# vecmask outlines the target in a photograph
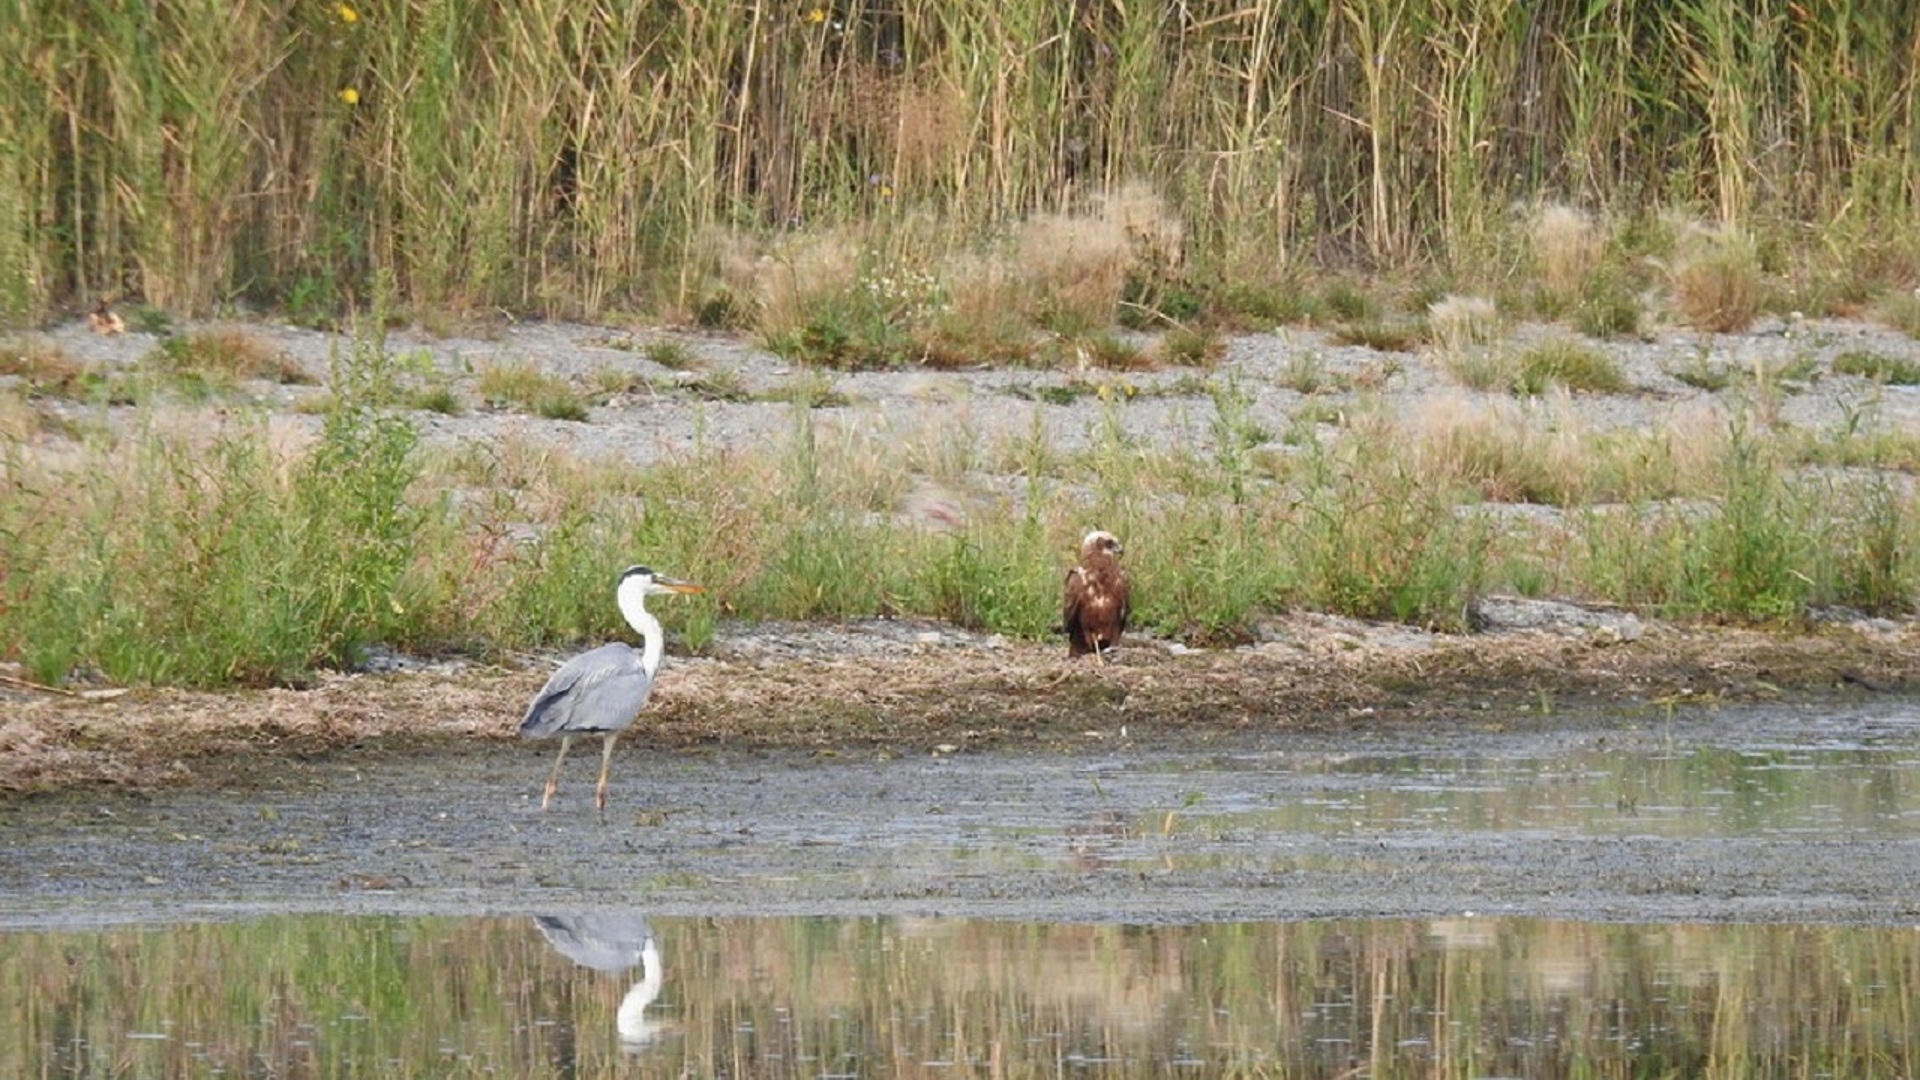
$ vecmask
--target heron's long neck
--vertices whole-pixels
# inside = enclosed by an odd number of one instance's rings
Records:
[[[664,649],[664,634],[662,625],[645,607],[643,586],[635,581],[621,585],[617,597],[619,608],[633,630],[643,638],[642,663],[643,669],[650,678],[657,672],[662,661]]]
[[[643,1045],[653,1040],[660,1026],[657,1022],[648,1020],[644,1014],[647,1007],[658,997],[662,987],[663,977],[658,949],[651,938],[644,943],[642,955],[643,969],[642,979],[631,987],[624,996],[616,1012],[616,1029],[627,1043]]]

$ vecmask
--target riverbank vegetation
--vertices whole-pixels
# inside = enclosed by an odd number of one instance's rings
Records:
[[[204,402],[206,372],[246,361],[258,380],[282,379],[285,367],[227,333],[199,332],[156,347],[137,369],[101,374],[46,347],[6,352],[30,388],[1,397],[0,652],[43,681],[73,677],[200,686],[297,682],[316,666],[355,664],[367,645],[491,655],[622,633],[608,593],[624,552],[707,584],[712,592],[663,611],[678,636],[698,647],[721,616],[797,619],[913,614],[1024,639],[1044,638],[1056,619],[1062,559],[1091,520],[1127,538],[1140,627],[1198,646],[1249,641],[1269,614],[1297,608],[1458,631],[1472,628],[1477,599],[1490,593],[1548,595],[1671,618],[1796,627],[1822,608],[1903,616],[1920,600],[1911,481],[1920,447],[1861,408],[1824,432],[1777,423],[1787,380],[1766,368],[1728,372],[1718,400],[1653,428],[1591,426],[1564,380],[1593,378],[1595,363],[1565,364],[1543,391],[1516,384],[1497,396],[1442,391],[1411,399],[1349,389],[1323,410],[1304,403],[1284,431],[1255,420],[1249,391],[1230,370],[1193,372],[1148,392],[1180,391],[1193,403],[1186,426],[1148,441],[1126,427],[1126,411],[1147,401],[1122,374],[1102,373],[1048,387],[1087,390],[1088,440],[1067,445],[1050,433],[1038,398],[1028,431],[985,437],[962,416],[909,431],[822,421],[818,408],[839,404],[830,385],[781,397],[792,417],[784,437],[728,446],[703,439],[649,464],[569,450],[532,432],[422,444],[418,425],[452,389],[372,333],[339,341],[325,387],[306,388],[319,418]],[[66,393],[93,406],[50,411],[43,396]],[[1301,386],[1340,381],[1302,369]]]

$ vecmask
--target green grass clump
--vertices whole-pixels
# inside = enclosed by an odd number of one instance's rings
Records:
[[[1702,390],[1716,393],[1727,388],[1734,381],[1735,373],[1729,365],[1714,360],[1703,350],[1693,354],[1686,363],[1669,369],[1668,374],[1689,386]]]
[[[1636,338],[1642,335],[1646,316],[1644,304],[1629,284],[1612,275],[1603,274],[1593,281],[1574,309],[1572,319],[1574,326],[1582,333],[1593,338],[1607,340]]]
[[[306,385],[315,381],[295,360],[255,336],[237,327],[214,327],[163,338],[143,361],[144,365],[190,398],[197,399],[234,393],[243,380],[263,379],[283,385]]]
[[[1920,290],[1904,290],[1885,297],[1873,307],[1874,316],[1881,322],[1905,334],[1910,338],[1920,339]]]
[[[1324,313],[1321,301],[1308,290],[1295,283],[1270,284],[1252,281],[1230,280],[1214,291],[1210,305],[1211,313],[1224,325],[1240,329],[1269,330],[1279,326],[1306,323],[1320,318]]]
[[[1835,374],[1856,376],[1891,385],[1920,385],[1920,364],[1908,359],[1890,356],[1869,350],[1851,350],[1835,356],[1832,362],[1832,369]]]
[[[1326,311],[1334,319],[1349,323],[1365,323],[1378,321],[1385,316],[1379,301],[1358,282],[1345,278],[1340,278],[1329,283],[1322,292],[1318,306]]]
[[[585,422],[589,416],[587,405],[577,396],[570,394],[556,394],[539,399],[534,405],[535,414],[545,419],[575,422]]]
[[[444,384],[439,384],[420,389],[412,398],[413,407],[445,416],[459,416],[465,412],[465,406],[458,394],[452,387]]]
[[[875,370],[901,366],[917,353],[914,339],[895,323],[862,302],[823,305],[815,309],[801,326],[768,338],[765,345],[773,352],[798,363],[843,370]]]
[[[1295,524],[1300,599],[1314,608],[1447,630],[1465,629],[1470,604],[1484,587],[1492,544],[1489,526],[1479,519],[1454,512],[1461,493],[1410,470],[1388,457],[1372,458],[1352,452],[1345,454],[1318,453],[1311,457],[1301,515]]]
[[[1101,333],[1061,343],[1062,363],[1075,368],[1088,367],[1112,371],[1140,370],[1151,366],[1151,358],[1146,348],[1136,341],[1109,333]]]
[[[689,346],[680,341],[668,339],[659,339],[647,343],[643,350],[643,355],[650,361],[671,371],[683,371],[692,370],[700,366],[700,361]]]
[[[1802,464],[1890,470],[1911,474],[1920,473],[1920,435],[1903,431],[1847,432],[1836,437],[1806,436],[1792,459]]]
[[[1407,318],[1387,318],[1383,317],[1342,324],[1334,329],[1331,335],[1335,341],[1342,344],[1362,346],[1385,352],[1409,352],[1415,350],[1425,337],[1425,327],[1418,320]]]
[[[821,372],[810,371],[799,373],[759,396],[761,400],[787,403],[804,408],[837,408],[851,405],[851,398],[837,387],[831,377]]]
[[[1212,364],[1226,353],[1226,343],[1218,333],[1205,329],[1176,327],[1163,334],[1160,343],[1160,355],[1169,363],[1184,367],[1204,367]]]
[[[1352,388],[1353,380],[1347,376],[1329,371],[1324,356],[1315,350],[1307,349],[1290,350],[1278,381],[1279,385],[1304,395],[1344,392]]]
[[[478,373],[477,392],[489,406],[515,408],[549,419],[583,421],[587,418],[586,404],[568,379],[542,371],[529,362],[508,362],[484,367]]]
[[[702,372],[691,379],[683,380],[677,384],[678,388],[702,400],[720,402],[740,403],[753,400],[753,396],[744,379],[738,372],[730,369],[717,369]]]
[[[1627,389],[1628,384],[1616,361],[1603,351],[1573,340],[1555,339],[1524,349],[1517,358],[1514,392],[1536,396],[1555,384],[1577,392],[1617,393]]]
[[[419,516],[406,497],[416,478],[415,433],[408,423],[347,399],[328,415],[320,441],[290,462],[276,457],[263,423],[247,419],[210,433],[149,420],[127,448],[104,446],[59,497],[32,483],[0,513],[0,541],[8,566],[0,581],[0,649],[45,682],[90,670],[116,682],[205,686],[295,683],[318,665],[351,663],[364,643],[397,638],[404,626],[400,580],[412,560]],[[37,536],[14,531],[27,520],[41,523]]]

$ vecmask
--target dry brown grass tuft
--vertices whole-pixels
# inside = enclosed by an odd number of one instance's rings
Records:
[[[1468,351],[1473,348],[1486,346],[1496,341],[1501,331],[1499,315],[1493,302],[1484,298],[1450,295],[1430,305],[1428,312],[1428,338],[1444,364],[1447,358]]]
[[[32,392],[62,397],[73,397],[80,391],[88,370],[86,365],[73,357],[58,345],[41,338],[26,338],[0,342],[0,377],[18,377]]]
[[[1151,186],[1139,181],[1126,181],[1102,199],[1099,208],[1099,218],[1120,230],[1126,238],[1136,265],[1152,267],[1178,267],[1184,260],[1185,226],[1171,206]]]
[[[1666,267],[1673,306],[1686,324],[1697,329],[1714,332],[1738,332],[1750,326],[1758,311],[1762,294],[1760,265],[1754,241],[1745,232],[1730,227],[1710,228],[1695,226],[1683,229],[1678,236],[1675,253]]]
[[[844,230],[795,235],[753,261],[748,295],[755,296],[758,306],[757,330],[765,337],[777,337],[807,325],[814,309],[823,302],[851,291],[859,280],[862,245]]]
[[[1731,436],[1733,417],[1725,406],[1709,400],[1695,400],[1678,405],[1659,432],[1659,439],[1671,464],[1675,489],[1681,493],[1698,494],[1715,491],[1718,487]]]
[[[1028,219],[1021,227],[1017,242],[1017,257],[1025,282],[1026,307],[1037,320],[1063,330],[1085,330],[1109,325],[1120,299],[1131,254],[1124,231],[1115,224],[1099,218],[1070,214],[1045,214]]]
[[[1388,438],[1411,438],[1415,463],[1422,470],[1442,480],[1469,483],[1488,501],[1569,505],[1579,500],[1589,487],[1589,451],[1592,435],[1575,421],[1570,404],[1554,401],[1524,404],[1501,398],[1475,398],[1455,392],[1429,397],[1413,410],[1403,433]]]
[[[1528,232],[1534,260],[1542,285],[1555,296],[1569,300],[1583,295],[1600,262],[1604,247],[1604,237],[1594,218],[1585,211],[1562,204],[1548,203],[1536,208],[1529,223]]]
[[[1185,228],[1163,199],[1144,184],[1129,182],[1102,199],[1091,213],[1044,214],[1026,220],[1018,235],[1016,251],[1033,315],[1042,322],[1064,332],[1082,332],[1104,327],[1111,322],[1129,273],[1137,269],[1160,270],[1180,265]]]
[[[948,298],[947,315],[954,326],[977,332],[983,328],[1014,326],[1017,334],[1024,336],[1024,325],[1018,317],[1023,291],[1022,274],[1005,259],[967,252],[950,256],[943,269]]]
[[[312,383],[312,377],[289,355],[242,328],[233,326],[214,326],[196,330],[177,339],[170,339],[158,350],[176,373],[197,373],[229,379],[265,379],[284,384]]]
[[[0,393],[0,439],[11,445],[17,445],[33,435],[39,428],[37,413],[23,398],[12,392]]]

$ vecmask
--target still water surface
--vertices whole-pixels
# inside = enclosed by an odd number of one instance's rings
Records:
[[[0,1076],[1086,1076],[1911,1076],[1920,1065],[1920,932],[1905,928],[1594,924],[1510,919],[1346,920],[1137,927],[913,918],[643,918],[640,912],[604,911],[552,917],[279,916],[251,921],[0,935]]]
[[[1476,753],[1433,747],[1055,760],[978,758],[965,773],[913,763],[915,784],[886,783],[876,812],[736,833],[688,812],[676,838],[726,837],[724,867],[738,894],[728,906],[625,907],[557,886],[555,911],[472,915],[297,913],[243,919],[155,915],[101,927],[55,916],[61,897],[39,873],[101,828],[86,814],[28,843],[0,843],[16,909],[41,927],[0,929],[0,1077],[851,1076],[1725,1077],[1920,1076],[1920,930],[1891,917],[1876,925],[1650,922],[1662,889],[1697,881],[1765,898],[1772,852],[1872,850],[1904,862],[1920,839],[1920,716],[1903,709],[1872,716],[1809,718],[1727,741],[1503,747],[1483,738]],[[1634,842],[1593,874],[1638,875],[1616,922],[1527,917],[1195,918],[1036,918],[1050,886],[1189,879],[1168,867],[1257,868],[1260,903],[1279,910],[1322,863],[1352,874],[1392,846],[1456,843],[1472,836],[1516,852],[1515,873],[1543,875],[1553,859]],[[762,847],[785,849],[831,832],[856,871],[918,880],[961,864],[992,863],[999,881],[1025,861],[1039,865],[1011,918],[769,917],[741,913],[772,896],[773,879],[753,876]],[[1511,868],[1480,857],[1445,860],[1385,883],[1396,894]],[[471,842],[476,851],[538,849],[532,829]],[[1691,860],[1743,861],[1755,871],[1704,877]],[[635,861],[625,829],[601,827],[611,857]],[[225,873],[267,874],[254,846]],[[630,892],[665,904],[674,891],[640,882]],[[301,819],[292,793],[269,824]],[[1215,876],[1218,904],[1245,878]],[[495,902],[520,910],[526,890]],[[1098,810],[1101,829],[1073,827]]]

